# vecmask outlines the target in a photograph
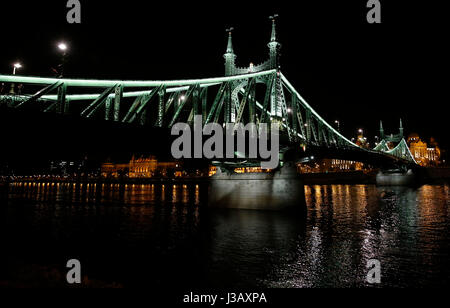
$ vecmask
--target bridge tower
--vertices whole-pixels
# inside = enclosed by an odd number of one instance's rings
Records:
[[[247,74],[250,72],[258,72],[271,69],[280,69],[280,50],[282,45],[277,41],[276,22],[276,18],[279,16],[275,14],[274,16],[270,16],[272,23],[272,28],[270,41],[267,45],[269,49],[269,59],[263,63],[259,65],[255,65],[251,64],[250,67],[236,67],[236,60],[237,56],[234,52],[232,40],[232,32],[234,28],[227,29],[228,35],[228,40],[227,47],[226,51],[224,55],[225,63],[225,76],[239,75],[243,74]]]
[[[380,119],[380,140],[383,140],[385,136],[384,135],[384,131],[382,122]]]
[[[402,120],[400,118],[399,136],[400,135],[402,139],[404,136],[404,132],[402,124]]]
[[[229,34],[228,38],[228,42],[226,52],[224,55],[225,63],[225,76],[231,76],[235,74],[235,64],[236,56],[234,53],[232,41],[232,32],[233,28],[229,28],[231,29],[227,29],[227,30]]]
[[[280,63],[279,63],[281,44],[277,41],[276,26],[276,18],[279,16],[276,14],[269,17],[272,21],[272,26],[271,37],[270,41],[267,46],[269,47],[269,53],[268,68],[280,70]],[[275,85],[272,91],[271,102],[271,114],[272,116],[281,118],[282,116],[281,104],[282,104],[281,100],[283,100],[283,96],[280,80],[277,74],[277,80],[275,81]]]
[[[271,69],[278,69],[279,67],[279,52],[281,48],[281,43],[277,42],[276,29],[276,18],[279,15],[275,15],[270,17],[272,21],[272,26],[271,39],[269,43],[268,42],[270,60],[269,58],[269,60]]]

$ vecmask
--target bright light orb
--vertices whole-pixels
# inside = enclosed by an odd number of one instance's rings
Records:
[[[59,45],[58,43],[58,48],[63,51],[66,51],[67,49],[67,45],[64,43],[60,43]]]
[[[15,63],[14,66],[16,69],[22,68],[22,65],[19,63]]]

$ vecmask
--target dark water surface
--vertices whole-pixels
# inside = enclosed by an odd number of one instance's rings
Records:
[[[333,287],[371,286],[366,281],[368,259],[378,259],[381,263],[381,286],[397,287],[414,286],[450,286],[450,253],[449,249],[450,223],[450,194],[448,185],[426,185],[419,188],[381,188],[370,185],[305,186],[307,214],[229,210],[209,210],[206,206],[208,186],[204,184],[152,185],[98,185],[11,183],[8,192],[2,194],[0,204],[0,233],[1,245],[0,286],[51,286],[65,283],[66,261],[73,258],[81,260],[83,275],[94,285],[136,287]]]

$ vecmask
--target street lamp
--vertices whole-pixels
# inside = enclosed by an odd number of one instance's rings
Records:
[[[335,124],[337,124],[338,131],[340,132],[340,122],[337,120],[335,120]]]
[[[59,43],[58,46],[59,49],[64,52],[67,50],[67,45],[64,43]]]
[[[22,68],[22,65],[19,63],[15,63],[13,66],[13,75],[17,74],[16,73],[16,70]]]
[[[22,68],[22,65],[18,62],[13,65],[13,75],[16,75],[16,70]],[[15,84],[13,83],[12,82],[11,87],[10,94],[14,95],[15,93]]]
[[[61,63],[59,65],[59,78],[63,78],[64,72],[64,68],[66,57],[66,55],[68,47],[66,43],[62,42],[61,41],[58,45],[58,48],[62,53]]]
[[[361,134],[363,134],[363,129],[359,129],[358,132]]]

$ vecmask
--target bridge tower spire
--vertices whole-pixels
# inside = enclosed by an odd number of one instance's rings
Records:
[[[272,21],[272,26],[271,39],[269,43],[268,43],[270,58],[270,65],[271,69],[275,69],[279,68],[279,52],[281,48],[281,44],[277,42],[276,27],[276,18],[279,16],[276,14],[274,15],[269,17]]]
[[[384,138],[384,131],[382,122],[380,119],[380,140],[383,140]]]
[[[232,41],[232,32],[235,28],[230,28],[226,30],[228,33],[228,42],[226,52],[224,55],[225,63],[225,76],[229,76],[234,75],[235,69],[235,64],[236,56],[234,53]]]
[[[399,133],[402,138],[403,138],[404,134],[404,131],[402,123],[402,119],[400,117],[400,122]]]

